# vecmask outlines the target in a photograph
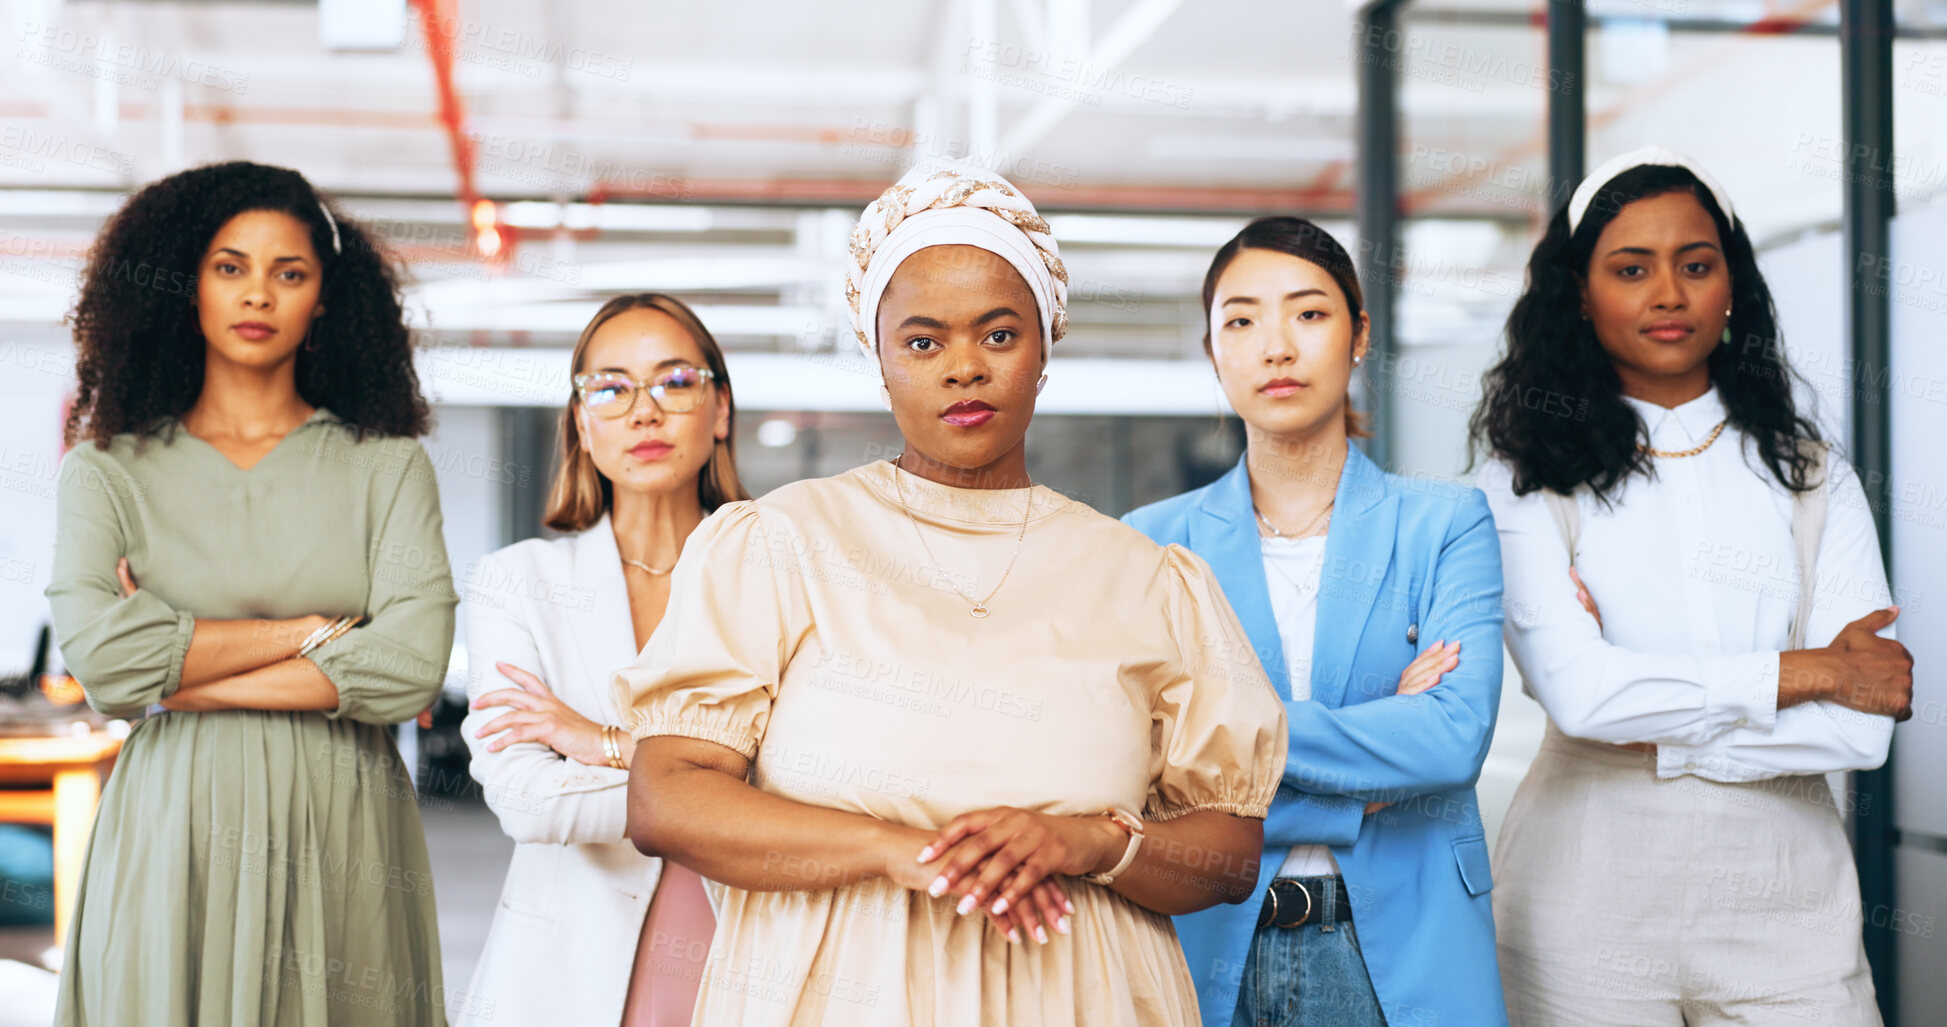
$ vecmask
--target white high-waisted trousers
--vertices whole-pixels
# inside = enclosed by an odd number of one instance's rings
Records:
[[[1650,755],[1567,737],[1550,722],[1539,754],[1517,791],[1493,854],[1494,904],[1499,959],[1512,1027],[1639,1027],[1801,1024],[1880,1027],[1862,942],[1862,913],[1854,861],[1828,786],[1822,775],[1790,776],[1743,784],[1724,784],[1690,776],[1659,780]]]

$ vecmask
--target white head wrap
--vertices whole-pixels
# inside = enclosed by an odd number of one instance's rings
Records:
[[[914,167],[864,209],[851,237],[846,290],[855,332],[867,358],[876,362],[876,322],[878,304],[894,272],[905,259],[925,247],[967,244],[994,253],[1008,261],[1027,283],[1037,302],[1045,361],[1053,343],[1065,334],[1068,276],[1048,226],[1029,201],[1001,177],[983,169],[933,164]]]
[[[1736,225],[1736,216],[1728,196],[1712,176],[1691,159],[1661,146],[1650,145],[1618,155],[1598,166],[1581,182],[1571,197],[1567,209],[1569,230],[1571,235],[1577,230],[1588,208],[1599,190],[1624,172],[1643,165],[1664,165],[1680,167],[1690,171],[1712,195],[1728,222]]]

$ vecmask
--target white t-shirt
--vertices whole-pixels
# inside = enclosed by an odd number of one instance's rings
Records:
[[[1326,539],[1323,534],[1299,539],[1262,537],[1261,546],[1271,607],[1283,647],[1292,700],[1307,700],[1311,696],[1310,675],[1321,572]],[[1289,850],[1277,877],[1338,875],[1339,868],[1327,845],[1299,845]]]

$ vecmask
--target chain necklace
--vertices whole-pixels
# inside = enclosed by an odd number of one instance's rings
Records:
[[[1663,458],[1684,458],[1700,454],[1709,448],[1717,439],[1727,425],[1727,419],[1719,422],[1710,432],[1701,444],[1690,449],[1677,451],[1665,451],[1652,448],[1645,444],[1638,445],[1640,450],[1654,457]]]
[[[1294,533],[1287,533],[1280,531],[1268,521],[1257,507],[1253,503],[1253,509],[1261,523],[1272,535],[1282,539],[1291,538],[1291,539],[1307,537],[1335,506],[1335,496],[1319,512],[1303,529]]]
[[[1027,508],[1024,512],[1013,555],[995,588],[983,599],[977,599],[960,590],[948,577],[947,582],[950,589],[971,605],[970,615],[979,620],[989,616],[990,611],[986,604],[1003,586],[1019,555],[1032,506],[1032,491],[1027,495]],[[916,520],[904,500],[901,476],[904,472],[899,463],[903,458],[903,452],[893,461],[895,490],[902,508],[929,559],[935,567],[940,567],[940,562],[931,550]],[[1033,489],[1031,479],[1028,488]]]
[[[622,557],[624,564],[638,568],[652,575],[660,576],[668,574],[673,570],[673,566],[666,568],[657,568],[640,561]]]

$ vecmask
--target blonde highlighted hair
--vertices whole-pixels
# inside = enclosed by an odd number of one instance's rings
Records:
[[[729,429],[725,438],[715,441],[713,451],[698,478],[698,498],[706,515],[725,503],[751,499],[738,477],[734,452],[736,411],[730,378],[721,347],[691,308],[675,297],[659,293],[641,293],[616,297],[605,303],[582,331],[572,352],[570,375],[582,373],[586,351],[598,329],[613,317],[632,309],[651,308],[670,316],[692,336],[714,376],[712,382],[729,411]],[[581,402],[578,394],[572,392],[559,420],[559,458],[547,500],[543,523],[555,531],[570,533],[588,529],[610,510],[613,487],[583,448],[575,414]]]

